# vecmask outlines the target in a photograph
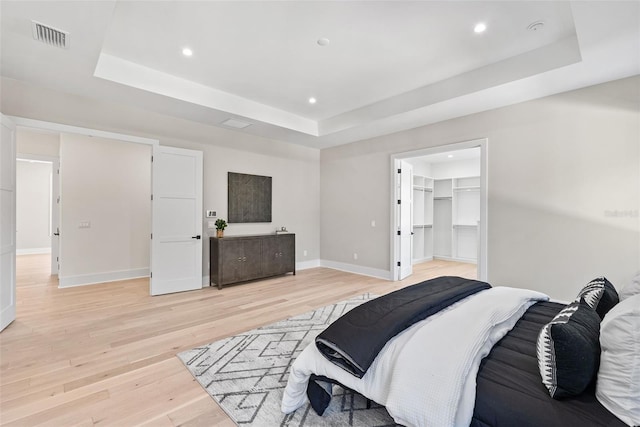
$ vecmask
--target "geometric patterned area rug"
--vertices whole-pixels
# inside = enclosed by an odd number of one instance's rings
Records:
[[[280,406],[290,367],[295,359],[310,342],[330,324],[343,314],[373,297],[369,294],[365,294],[330,305],[272,324],[180,353],[178,356],[195,378],[237,425],[260,427],[280,426],[284,427],[303,426],[348,426],[379,427],[396,425],[385,408],[372,402],[369,410],[363,396],[337,386],[333,386],[333,399],[322,417],[318,416],[308,403],[293,413],[286,415],[281,412]]]

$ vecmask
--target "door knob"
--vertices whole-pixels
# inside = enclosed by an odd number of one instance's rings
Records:
[[[196,235],[198,236],[193,236],[190,238],[195,239],[199,239],[197,240],[201,239],[201,235]]]

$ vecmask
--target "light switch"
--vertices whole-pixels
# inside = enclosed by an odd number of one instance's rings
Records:
[[[91,226],[91,225],[90,221],[81,221],[79,224],[79,228],[90,228]]]
[[[212,218],[216,217],[217,213],[216,211],[211,210],[207,210],[206,213],[206,217],[208,218]]]

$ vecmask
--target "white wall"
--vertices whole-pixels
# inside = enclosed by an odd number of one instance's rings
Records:
[[[618,287],[623,286],[640,268],[640,222],[638,215],[640,203],[640,80],[638,76],[617,81],[360,142],[324,150],[321,154],[321,232],[332,237],[322,240],[321,251],[323,259],[385,271],[390,270],[390,155],[430,147],[488,137],[488,275],[490,283],[537,289],[563,300],[574,299],[578,289],[595,276],[605,275]],[[380,227],[372,228],[368,225],[375,218]],[[352,252],[360,253],[357,262],[352,259]]]
[[[60,248],[61,268],[59,276],[62,287],[148,275],[149,267],[151,220],[151,147],[147,145],[123,142],[108,139],[63,133],[60,137],[61,179],[61,225]],[[88,223],[89,227],[83,228],[82,222]]]
[[[59,134],[32,130],[28,129],[18,128],[16,132],[16,151],[20,154],[29,154],[53,157],[58,157],[60,145],[59,142]]]
[[[231,171],[272,177],[272,223],[229,224],[224,235],[240,235],[273,233],[278,228],[285,226],[291,232],[296,233],[296,259],[298,268],[305,268],[319,265],[319,218],[320,214],[319,197],[319,151],[287,144],[283,153],[266,154],[240,150],[215,145],[165,138],[161,144],[204,151],[204,189],[203,202],[204,210],[215,210],[218,218],[227,219],[227,173]],[[203,249],[203,276],[208,276],[209,250],[208,238]],[[207,228],[207,221],[204,217],[203,236],[213,235]]]
[[[440,162],[434,162],[430,160],[430,155],[404,159],[403,160],[413,165],[413,171],[414,175],[418,175],[430,177],[436,179],[442,179],[462,177],[467,177],[480,176],[481,171],[480,164],[480,158],[456,160]]]
[[[480,163],[480,158],[475,159],[470,159],[448,162],[433,163],[431,166],[432,177],[435,179],[442,179],[464,177],[469,177],[480,176],[481,172]]]
[[[16,166],[16,210],[17,218],[16,249],[18,254],[41,253],[51,252],[50,218],[51,196],[51,183],[52,163],[22,161],[18,160]]]
[[[416,175],[424,176],[428,177],[432,177],[432,165],[427,158],[423,157],[419,157],[415,158],[403,159],[403,160],[409,163],[413,166],[413,174]]]

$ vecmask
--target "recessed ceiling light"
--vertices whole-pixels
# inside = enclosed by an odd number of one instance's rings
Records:
[[[451,158],[455,157],[451,154],[450,154],[446,157]]]
[[[329,45],[330,41],[328,38],[321,38],[317,40],[317,44],[320,46],[325,46]]]
[[[481,23],[476,24],[476,25],[474,28],[474,32],[477,33],[482,33],[487,29],[486,24],[481,22]]]
[[[182,50],[183,55],[189,57],[193,55],[193,51],[190,48],[186,47]]]
[[[310,97],[308,101],[311,104],[315,104],[317,101],[315,97]]]

